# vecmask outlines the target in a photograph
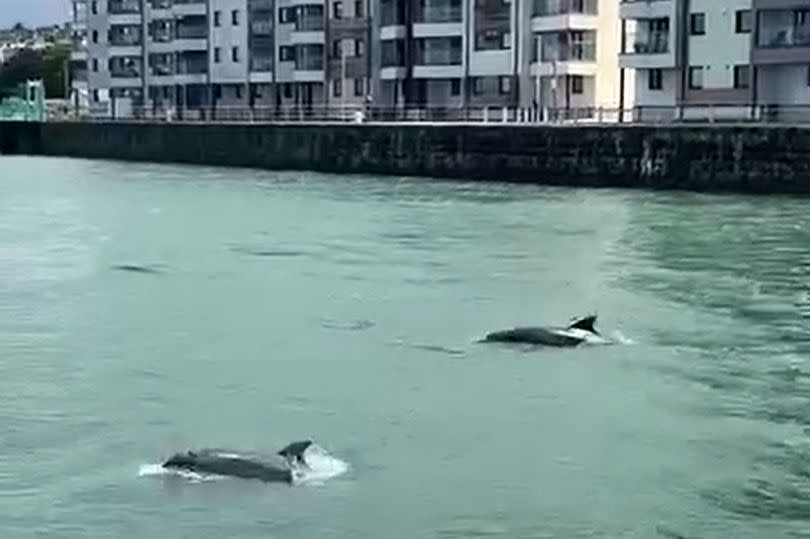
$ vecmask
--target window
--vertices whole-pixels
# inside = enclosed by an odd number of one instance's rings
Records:
[[[221,25],[221,11],[218,10],[214,12],[214,26],[216,27],[220,27]]]
[[[231,16],[232,24],[233,26],[237,26],[240,24],[239,19],[239,10],[232,10]]]
[[[793,11],[794,26],[804,26],[810,24],[810,10],[806,9],[797,9]]]
[[[689,78],[688,83],[690,89],[703,89],[703,66],[695,66],[689,68]]]
[[[234,46],[233,48],[232,46],[232,61],[234,62],[238,62],[240,61],[239,56],[239,48],[238,46]]]
[[[483,92],[483,78],[479,77],[474,77],[473,80],[473,94],[476,95],[481,95]]]
[[[215,47],[214,50],[214,63],[220,63],[221,61],[221,48],[219,47]]]
[[[340,40],[333,40],[332,54],[334,58],[341,58],[342,56],[342,41]]]
[[[342,95],[342,87],[343,79],[334,79],[333,82],[332,86],[333,86],[332,92],[334,97],[341,97]]]
[[[501,48],[504,49],[510,49],[511,47],[511,33],[509,32],[504,32],[501,36]]]
[[[360,57],[364,56],[365,52],[365,44],[363,39],[356,39],[355,42],[355,47],[354,56],[359,57]]]
[[[279,11],[279,23],[289,23],[294,22],[294,8],[281,8]]]
[[[735,65],[734,68],[734,88],[739,89],[745,89],[749,88],[749,79],[750,69],[748,65]]]
[[[284,62],[285,61],[294,61],[295,57],[295,52],[294,47],[290,46],[280,46],[280,61]]]
[[[92,62],[92,68],[93,72],[98,72],[99,68],[99,60],[94,58]]]
[[[736,10],[735,25],[735,29],[736,33],[750,33],[752,30],[752,14],[751,10]]]
[[[94,30],[92,33],[92,39],[93,43],[98,43],[98,38],[99,36],[98,31]]]
[[[293,97],[293,93],[292,86],[290,83],[284,83],[283,88],[283,94],[285,98],[291,98]]]
[[[574,94],[584,94],[584,78],[579,75],[574,75],[570,77],[571,93]]]
[[[355,78],[354,81],[354,96],[363,96],[365,93],[365,80],[362,78]]]
[[[663,90],[662,71],[659,67],[654,69],[648,69],[648,90]]]
[[[97,15],[98,13],[98,2],[94,0],[91,5],[91,10],[93,15]],[[97,98],[96,101],[98,101]]]
[[[219,84],[215,84],[213,87],[213,97],[218,100],[222,98],[222,86]]]
[[[507,76],[499,76],[499,94],[510,94],[512,90],[512,81],[511,77]]]
[[[699,35],[705,35],[706,32],[705,27],[705,13],[691,13],[690,16],[690,35],[696,36]]]
[[[94,89],[93,92],[93,100],[96,104],[97,103],[100,101],[99,91],[98,89]]]
[[[242,98],[242,94],[243,94],[241,85],[236,85],[235,88],[235,94],[237,99],[241,100]]]
[[[343,14],[343,10],[342,1],[338,0],[338,1],[333,2],[333,18],[336,19],[341,19]]]
[[[457,78],[453,79],[451,79],[451,94],[452,96],[456,96],[460,95],[461,85],[461,80]]]
[[[357,18],[362,18],[364,15],[364,4],[363,0],[355,0],[355,12],[354,16]]]

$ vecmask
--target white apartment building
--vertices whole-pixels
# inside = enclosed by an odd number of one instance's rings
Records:
[[[588,116],[594,107],[616,108],[622,96],[619,65],[620,37],[619,0],[292,0],[74,0],[75,44],[74,69],[86,83],[92,105],[101,114],[128,114],[133,107],[194,109],[211,113],[230,107],[314,108],[366,104],[381,108],[406,107],[429,108],[529,107],[569,109]],[[625,106],[633,100],[632,92],[623,93]]]
[[[806,121],[810,116],[810,75],[810,0],[753,0],[755,28],[755,35],[752,53],[753,75],[753,98],[757,104],[775,106],[772,115],[786,119],[799,117]]]
[[[751,64],[751,47],[754,22],[751,0],[622,0],[620,7],[624,44],[619,63],[625,74],[623,78],[634,80],[637,119],[689,119],[690,115],[701,117],[711,114],[720,119],[725,115],[732,118],[750,115],[753,75]]]
[[[612,0],[536,0],[525,32],[529,48],[524,58],[529,76],[524,83],[528,85],[534,101],[542,107],[569,109],[586,109],[590,107],[618,108],[620,101],[619,67],[618,62],[620,47],[620,27],[618,15],[618,1]]]

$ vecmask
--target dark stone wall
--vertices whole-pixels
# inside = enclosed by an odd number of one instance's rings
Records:
[[[98,158],[334,172],[409,175],[580,186],[631,187],[767,193],[810,193],[810,129],[779,127],[715,126],[614,126],[572,127],[345,124],[341,125],[235,125],[84,123],[0,124],[0,152]]]

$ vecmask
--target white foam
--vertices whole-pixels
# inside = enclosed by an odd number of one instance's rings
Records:
[[[304,457],[307,464],[307,468],[299,468],[294,474],[294,482],[297,484],[321,484],[333,478],[340,476],[348,471],[349,464],[331,455],[319,446],[314,444],[305,452]]]
[[[194,482],[205,482],[222,479],[226,477],[213,474],[202,474],[191,471],[179,469],[171,469],[165,468],[160,464],[144,464],[139,467],[138,477],[149,477],[170,476],[179,477]]]

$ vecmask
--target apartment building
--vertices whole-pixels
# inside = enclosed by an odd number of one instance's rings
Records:
[[[126,113],[130,107],[213,109],[231,107],[319,108],[372,104],[377,107],[524,107],[581,109],[619,105],[619,55],[620,47],[619,0],[289,0],[75,0],[76,51],[74,57],[77,71],[85,71],[90,97],[98,109]],[[632,94],[627,94],[624,103],[632,102]]]
[[[690,114],[701,116],[708,114],[737,116],[749,114],[753,96],[754,73],[751,67],[751,47],[754,22],[751,0],[622,0],[619,8],[623,33],[620,63],[622,81],[633,80],[635,85],[635,104],[642,119],[688,118]]]
[[[523,95],[530,96],[542,107],[584,109],[590,107],[617,108],[621,99],[619,79],[620,26],[618,15],[618,1],[594,0],[535,0],[531,17],[519,17],[530,24],[523,30],[529,49],[523,56],[523,63],[529,62],[525,71],[531,75],[523,80],[531,88],[524,88]],[[631,102],[629,95],[625,102]]]
[[[786,119],[800,115],[806,120],[810,113],[803,108],[810,104],[810,0],[753,0],[753,7],[755,28],[751,59],[753,70],[753,98],[756,103],[764,105],[775,105],[783,110],[773,111]]]

